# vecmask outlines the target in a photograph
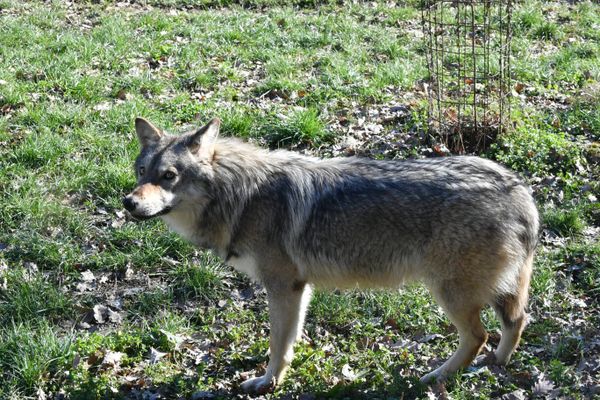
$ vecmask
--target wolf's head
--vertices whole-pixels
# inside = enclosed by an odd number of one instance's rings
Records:
[[[219,132],[220,123],[219,119],[214,119],[205,126],[199,129],[180,136],[174,136],[166,134],[144,119],[138,117],[135,122],[136,132],[141,145],[141,151],[135,162],[135,170],[137,178],[137,187],[123,199],[124,207],[135,217],[139,219],[147,219],[168,214],[175,211],[180,207],[190,202],[197,204],[210,201],[208,191],[213,171],[211,166],[214,154],[215,143]]]

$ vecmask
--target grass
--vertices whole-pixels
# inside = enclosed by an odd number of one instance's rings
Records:
[[[581,217],[581,212],[577,209],[571,209],[567,210],[548,210],[543,215],[543,221],[547,227],[562,236],[568,237],[578,235],[582,233],[585,227],[585,222]]]
[[[6,396],[22,394],[24,388],[31,393],[38,388],[56,388],[62,372],[69,368],[69,362],[73,354],[73,335],[69,333],[61,333],[53,326],[44,321],[34,327],[28,324],[8,324],[4,326],[0,334],[0,353],[3,358],[0,362],[3,372],[1,376],[4,382],[1,393]]]
[[[3,275],[7,288],[0,293],[0,323],[4,326],[13,323],[41,322],[47,320],[54,321],[67,315],[69,309],[72,305],[70,299],[53,283],[49,282],[38,272],[32,269],[28,270],[22,268],[7,270]]]
[[[216,257],[193,248],[157,222],[133,223],[122,214],[121,197],[135,185],[132,163],[138,151],[132,121],[141,115],[167,130],[180,131],[219,115],[224,135],[243,137],[268,147],[332,154],[344,136],[366,137],[361,149],[376,158],[419,157],[431,146],[424,129],[425,95],[418,84],[426,78],[425,43],[414,35],[420,28],[420,12],[415,2],[271,1],[154,0],[145,2],[28,2],[1,0],[0,5],[0,265],[0,398],[13,399],[63,396],[74,399],[190,396],[203,390],[224,398],[237,394],[241,371],[261,370],[268,359],[268,314],[263,290],[221,264]],[[597,358],[600,287],[599,207],[600,101],[597,89],[600,84],[600,7],[592,2],[543,2],[530,0],[514,11],[514,80],[525,85],[511,114],[516,128],[500,138],[483,154],[519,172],[531,184],[543,215],[544,228],[532,282],[529,324],[520,348],[508,368],[470,370],[449,380],[444,389],[451,398],[495,398],[519,389],[532,396],[541,372],[564,397],[589,398],[593,372],[586,362]],[[422,286],[414,285],[397,292],[374,291],[316,292],[309,311],[304,340],[298,344],[289,377],[270,399],[307,394],[322,398],[424,398],[435,395],[417,379],[451,354],[458,340],[455,330]],[[499,324],[489,309],[482,316],[496,346]],[[106,307],[115,320],[99,323],[93,311],[96,306]],[[385,111],[398,105],[407,112],[400,117]],[[355,379],[343,375],[345,365],[352,369]]]

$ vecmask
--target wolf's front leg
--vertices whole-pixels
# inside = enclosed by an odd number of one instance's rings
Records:
[[[269,307],[270,327],[270,357],[266,372],[263,376],[252,378],[242,383],[241,388],[248,393],[264,394],[274,389],[283,379],[286,370],[293,358],[293,346],[296,340],[301,334],[307,307],[310,300],[311,289],[307,284],[299,284],[295,282],[286,290],[271,290],[267,289]]]

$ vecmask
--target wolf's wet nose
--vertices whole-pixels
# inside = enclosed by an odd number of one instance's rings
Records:
[[[137,204],[133,199],[131,196],[127,196],[123,198],[123,204],[126,209],[131,212],[132,211],[136,209]]]

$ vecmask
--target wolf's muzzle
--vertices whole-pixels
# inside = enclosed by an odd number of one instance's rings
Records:
[[[123,198],[123,204],[126,209],[131,212],[135,210],[137,206],[137,202],[134,200],[132,196],[129,195]]]

